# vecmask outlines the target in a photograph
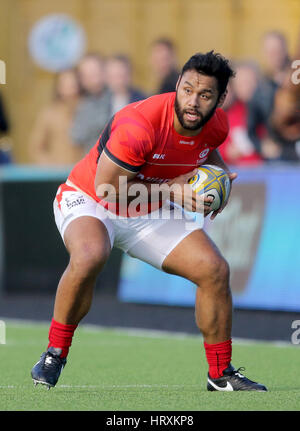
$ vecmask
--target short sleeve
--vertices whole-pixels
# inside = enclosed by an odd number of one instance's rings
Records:
[[[222,144],[226,139],[229,133],[229,123],[227,115],[222,109],[218,108],[215,113],[214,117],[212,118],[213,120],[210,125],[209,130],[210,137],[213,143],[215,148],[216,148]]]
[[[144,164],[146,155],[151,151],[153,140],[151,134],[151,130],[147,122],[140,118],[123,117],[115,120],[112,126],[111,133],[104,150],[105,154],[115,163],[132,172],[138,172]]]

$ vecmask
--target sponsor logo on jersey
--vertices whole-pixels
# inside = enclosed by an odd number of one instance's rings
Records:
[[[194,145],[195,143],[195,141],[187,141],[181,140],[180,139],[179,144],[186,145]]]
[[[165,154],[154,154],[152,158],[154,159],[158,159],[163,160],[165,158]]]
[[[85,203],[86,202],[84,197],[82,196],[79,197],[74,199],[67,198],[66,196],[65,201],[66,205],[68,209],[72,208],[76,206],[78,206]]]
[[[147,182],[158,183],[164,183],[168,181],[170,180],[168,179],[157,177],[153,177],[147,176],[146,178],[143,174],[139,173],[137,174],[137,178],[138,178],[142,180]]]
[[[198,164],[203,164],[207,159],[207,157],[203,157],[205,158],[199,159],[195,162]]]

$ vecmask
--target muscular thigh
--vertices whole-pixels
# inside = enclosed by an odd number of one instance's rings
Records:
[[[223,257],[215,244],[201,228],[193,231],[180,242],[166,257],[162,265],[162,269],[166,272],[184,277],[196,283],[198,281],[202,274],[208,273],[213,266],[217,267],[220,262],[223,261]]]
[[[87,216],[83,216],[74,220],[69,224],[64,233],[64,241],[67,249],[70,254],[89,254],[98,255],[101,259],[106,260],[110,254],[111,248],[110,239],[106,227],[101,221],[94,217]]]
[[[59,188],[53,204],[55,219],[57,227],[68,251],[71,256],[71,261],[81,262],[80,267],[85,261],[87,267],[97,267],[99,262],[105,262],[109,254],[114,241],[114,229],[106,215],[105,209],[91,198],[82,192],[67,184],[62,184]]]

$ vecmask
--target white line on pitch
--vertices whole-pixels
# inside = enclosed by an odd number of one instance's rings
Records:
[[[126,385],[57,385],[56,388],[70,389],[74,388],[89,389],[114,389],[143,388],[167,388],[172,389],[192,387],[197,388],[201,385],[197,384],[175,385],[161,384],[130,384]],[[1,384],[0,389],[14,389],[27,388],[32,385],[28,384],[28,385],[8,385],[6,386]]]
[[[110,332],[116,334],[133,336],[137,337],[158,338],[163,338],[170,337],[174,339],[193,339],[201,342],[203,339],[201,335],[182,332],[174,332],[163,330],[155,330],[140,328],[113,327],[109,327],[93,324],[88,324],[82,323],[77,329],[93,332],[91,331],[101,331]],[[278,347],[286,347],[295,348],[300,347],[294,345],[290,342],[278,340],[261,340],[233,337],[233,343],[240,345],[248,345],[263,344]],[[14,326],[31,326],[44,325],[49,327],[51,321],[36,321],[24,319],[19,319],[1,318],[0,319]]]

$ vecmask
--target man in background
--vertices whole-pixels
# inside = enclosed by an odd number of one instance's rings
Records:
[[[158,83],[158,87],[156,91],[158,94],[175,91],[176,84],[179,76],[179,72],[177,64],[177,59],[175,46],[171,40],[166,38],[160,38],[153,42],[151,47],[151,51],[150,62],[154,73],[157,79]]]
[[[78,66],[78,73],[81,86],[84,92],[84,96],[75,113],[70,133],[75,145],[79,145],[83,147],[85,154],[93,147],[104,127],[111,115],[111,95],[106,86],[105,79],[105,69],[104,62],[101,56],[91,53],[83,57]]]
[[[277,90],[282,84],[288,68],[289,68],[290,62],[286,40],[284,35],[278,31],[270,31],[265,34],[262,41],[262,53],[265,64],[265,72],[263,76],[260,80],[252,98],[249,103],[248,126],[248,134],[254,145],[257,152],[261,154],[265,160],[275,160],[280,158],[281,154],[280,143],[274,139],[272,128],[269,122],[274,103],[274,97]]]
[[[130,60],[127,56],[119,54],[108,58],[106,62],[106,79],[107,85],[111,93],[111,113],[112,115],[130,103],[145,99],[145,94],[140,90],[132,86],[132,66]]]
[[[280,143],[281,145],[281,158],[285,160],[297,162],[299,163],[300,159],[300,76],[300,67],[298,64],[300,57],[300,33],[299,35],[298,47],[293,57],[294,61],[291,61],[291,67],[287,69],[283,83],[277,90],[274,97],[274,103],[272,112],[270,118],[270,124],[274,133],[273,134]]]

